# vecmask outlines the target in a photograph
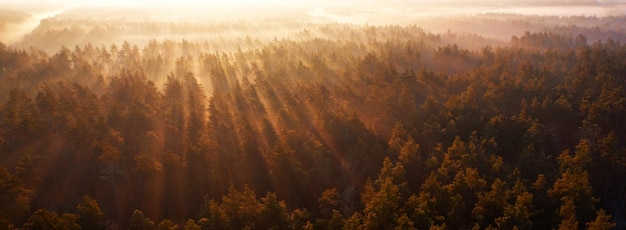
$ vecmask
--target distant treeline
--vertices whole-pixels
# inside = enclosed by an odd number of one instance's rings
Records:
[[[31,47],[51,53],[57,52],[61,46],[72,47],[77,44],[82,47],[88,44],[98,47],[104,45],[120,44],[125,41],[144,47],[149,41],[169,39],[176,41],[185,40],[195,42],[206,42],[213,47],[209,51],[231,52],[240,49],[260,49],[259,43],[266,44],[276,39],[282,40],[304,41],[317,38],[355,42],[361,41],[362,37],[353,36],[369,30],[369,25],[353,26],[338,24],[332,21],[334,16],[350,21],[353,17],[356,21],[360,16],[371,18],[373,25],[403,25],[409,27],[416,25],[422,29],[436,32],[445,37],[447,32],[454,36],[475,37],[480,39],[450,39],[446,43],[456,43],[464,48],[475,49],[488,45],[495,46],[506,43],[512,36],[518,36],[528,31],[535,33],[546,32],[567,36],[584,35],[590,43],[611,39],[620,42],[626,42],[626,16],[548,16],[496,13],[489,13],[467,16],[440,16],[422,17],[419,13],[429,8],[407,8],[391,8],[394,13],[362,10],[348,8],[326,9],[330,16],[318,16],[302,9],[274,9],[275,15],[269,18],[260,16],[262,9],[247,8],[238,12],[230,12],[234,9],[211,8],[207,10],[180,8],[103,8],[79,8],[65,11],[57,15],[41,20],[39,25],[14,45],[20,49],[27,49]],[[374,36],[368,33],[367,37],[382,40],[393,39],[393,34],[381,34]],[[250,15],[247,19],[239,14]],[[341,27],[349,27],[342,31]]]

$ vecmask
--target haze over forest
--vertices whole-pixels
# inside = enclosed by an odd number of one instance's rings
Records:
[[[365,1],[193,0],[46,0],[18,1],[0,0],[0,229],[626,229],[626,22],[626,3],[622,0],[563,0],[545,1],[447,0],[437,1],[415,0]]]

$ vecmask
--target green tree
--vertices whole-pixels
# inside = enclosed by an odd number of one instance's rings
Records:
[[[20,177],[20,173],[11,174],[6,168],[0,166],[0,205],[0,215],[7,217],[7,219],[14,221],[22,220],[27,217],[27,213],[31,207],[31,198],[33,194],[33,190],[25,187],[23,180]]]
[[[23,226],[24,229],[57,229],[58,223],[58,215],[55,213],[48,210],[43,209],[39,209],[30,217],[29,217],[27,221]]]
[[[570,198],[565,198],[563,204],[560,208],[559,214],[561,218],[561,222],[559,224],[559,230],[569,230],[567,229],[575,230],[579,228],[579,223],[578,219],[576,215],[576,207],[573,200],[569,199]]]
[[[35,137],[38,127],[37,112],[32,101],[23,90],[15,89],[9,93],[9,98],[2,108],[2,114],[4,115],[1,120],[0,127],[0,134],[2,137],[4,146],[2,146],[5,151],[10,152]]]
[[[158,228],[160,230],[178,230],[179,228],[178,224],[174,224],[171,220],[167,219],[164,219],[159,223]]]
[[[321,196],[318,200],[319,206],[319,212],[321,216],[325,218],[329,217],[332,212],[333,209],[338,209],[339,201],[339,193],[338,193],[336,188],[331,188],[333,189],[328,189],[323,192]]]
[[[397,226],[394,228],[397,230],[408,230],[417,229],[413,226],[414,224],[406,214],[402,214],[398,219],[397,222]]]
[[[393,164],[389,158],[385,158],[383,162],[383,167],[380,171],[379,177],[376,181],[367,183],[362,196],[364,206],[363,215],[363,227],[367,229],[375,229],[379,228],[386,229],[392,228],[397,225],[397,220],[401,214],[401,206],[404,202],[404,196],[407,194],[402,194],[402,190],[407,186],[404,180],[404,169],[401,163]]]
[[[359,212],[355,212],[351,217],[347,218],[342,229],[347,230],[352,230],[363,229],[362,224],[362,218],[363,218]]]
[[[229,188],[228,193],[222,198],[221,209],[224,210],[225,215],[228,219],[227,223],[230,223],[229,228],[233,229],[254,228],[256,227],[256,221],[259,217],[259,210],[261,206],[254,193],[248,186],[244,186],[243,191],[237,190],[232,184]]]
[[[403,124],[402,123],[398,121],[395,125],[393,129],[392,128],[391,136],[388,142],[390,148],[398,152],[400,152],[401,148],[405,145],[405,143],[408,139],[409,135],[405,129]]]
[[[436,217],[435,216],[437,199],[431,196],[428,192],[421,191],[419,194],[412,194],[406,202],[404,208],[409,216],[415,227],[419,229],[425,229],[429,227]]]
[[[340,196],[335,187],[331,189],[328,189],[323,192],[321,197],[318,199],[319,207],[319,211],[320,217],[316,220],[315,225],[318,228],[330,229],[334,229],[341,228],[344,223],[344,218],[343,214],[339,210],[339,200]]]
[[[210,229],[227,229],[230,224],[228,217],[218,202],[205,196],[203,204],[201,208],[201,217],[206,220],[203,226]]]
[[[291,212],[290,217],[290,228],[293,229],[311,229],[313,228],[313,224],[309,221],[311,218],[311,213],[306,209],[296,209]]]
[[[560,213],[562,224],[566,228],[573,227],[574,222],[578,225],[589,220],[590,212],[593,213],[593,207],[596,201],[592,196],[592,187],[589,180],[589,175],[585,167],[591,162],[591,150],[589,145],[589,141],[582,139],[576,148],[573,158],[568,150],[563,151],[558,157],[559,167],[561,174],[552,187],[547,193],[553,198],[561,200],[561,209]]]
[[[193,219],[190,219],[185,223],[184,230],[201,230],[201,226],[197,224],[196,223]]]
[[[471,212],[474,218],[481,226],[487,226],[496,224],[492,221],[494,221],[503,214],[507,205],[507,194],[506,182],[498,178],[496,178],[490,187],[490,191],[480,192],[478,195],[478,200],[475,204],[473,209]]]
[[[66,230],[81,229],[81,226],[77,222],[77,216],[75,215],[65,213],[59,217],[58,214],[45,209],[39,209],[27,220],[23,227],[25,229],[61,229]]]
[[[288,216],[286,205],[284,201],[278,201],[275,193],[268,192],[266,197],[261,198],[261,206],[259,210],[258,226],[254,226],[263,229],[287,229],[289,225],[289,214]]]
[[[154,229],[155,225],[153,221],[146,217],[144,215],[141,211],[136,209],[137,210],[134,210],[130,218],[129,219],[129,229],[146,230]]]
[[[106,229],[108,219],[106,215],[102,212],[99,206],[97,201],[88,196],[84,196],[81,200],[81,203],[77,206],[78,216],[77,223],[80,225],[82,229]]]
[[[165,128],[164,126],[166,136],[165,139],[165,149],[174,152],[180,152],[184,151],[185,117],[185,107],[183,83],[180,79],[174,76],[168,75],[163,97],[164,97],[163,103],[165,108],[164,111]]]
[[[601,210],[597,211],[597,215],[596,219],[591,222],[586,223],[587,228],[590,230],[606,230],[613,229],[616,227],[616,223],[613,223],[610,221],[611,215],[607,214],[606,213],[603,209],[599,209]]]

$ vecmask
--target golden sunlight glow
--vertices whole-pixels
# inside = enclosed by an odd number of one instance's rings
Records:
[[[162,6],[196,6],[219,5],[237,6],[272,5],[283,5],[287,3],[285,1],[271,0],[175,0],[158,0],[154,1],[148,0],[132,0],[128,1],[120,0],[109,1],[105,0],[61,0],[57,1],[53,0],[48,0],[49,3],[74,5],[83,6],[153,6],[157,7]],[[305,1],[292,1],[288,4],[295,4],[304,3]]]
[[[254,229],[353,229],[506,228],[571,228],[610,229],[625,221],[626,195],[621,177],[626,173],[626,102],[626,81],[626,0],[11,0],[0,0],[0,228],[33,229]]]

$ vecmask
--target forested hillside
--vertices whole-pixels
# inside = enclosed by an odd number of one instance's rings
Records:
[[[34,47],[21,49],[0,44],[0,229],[52,229],[428,229],[605,229],[626,227],[626,46],[610,38],[601,40],[555,30],[526,32],[496,43],[477,34],[431,33],[417,26],[377,26],[334,24],[291,25],[292,37],[267,39],[270,33],[256,38],[233,32],[235,39],[186,40],[152,39],[145,45],[128,42],[60,47],[53,54]],[[209,30],[213,28],[190,23],[179,28]],[[597,28],[599,31],[624,37],[624,31]],[[100,27],[103,34],[116,28],[114,23]],[[37,39],[38,29],[24,39]],[[244,22],[239,29],[258,28]]]

